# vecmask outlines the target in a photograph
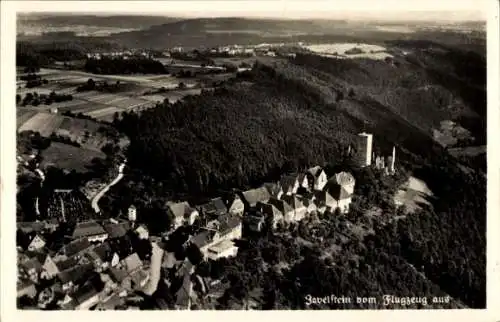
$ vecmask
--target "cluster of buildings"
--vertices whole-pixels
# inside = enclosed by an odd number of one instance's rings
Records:
[[[124,305],[127,298],[136,291],[144,289],[149,279],[148,254],[141,246],[141,240],[146,242],[148,237],[147,229],[143,226],[136,227],[127,221],[111,220],[97,221],[92,220],[77,223],[74,227],[62,231],[58,220],[18,223],[17,239],[18,259],[17,297],[28,301],[32,308],[53,308],[73,310],[102,309],[114,309]],[[54,234],[59,234],[61,238],[56,238]],[[126,305],[133,309],[134,305]]]
[[[245,191],[232,192],[193,207],[187,201],[165,202],[163,215],[171,222],[171,228],[158,236],[151,235],[145,225],[138,224],[140,215],[132,204],[128,209],[125,219],[97,219],[73,214],[84,212],[83,208],[66,206],[67,202],[74,205],[72,191],[58,190],[49,206],[51,215],[46,221],[18,222],[17,240],[18,254],[18,298],[28,299],[32,306],[44,309],[51,306],[62,309],[116,309],[122,307],[137,308],[132,299],[135,292],[149,289],[153,274],[151,245],[160,241],[168,243],[181,227],[188,227],[188,236],[179,247],[185,250],[195,247],[200,251],[203,260],[214,260],[237,255],[238,248],[234,241],[242,238],[244,231],[259,232],[266,228],[275,229],[281,224],[297,222],[315,214],[337,214],[348,213],[354,192],[355,178],[349,172],[338,172],[329,178],[322,167],[316,166],[305,170],[284,175],[276,182],[268,182],[259,187]],[[160,262],[169,287],[176,284],[176,307],[183,309],[190,308],[191,299],[198,292],[200,296],[213,296],[214,292],[220,291],[220,281],[207,280],[193,274],[196,263],[191,263],[188,256],[179,260],[174,252],[165,251]],[[355,146],[348,150],[359,167],[374,166],[389,174],[394,173],[395,147],[389,157],[377,156],[372,150],[373,136],[367,133],[359,133]],[[76,224],[68,224],[69,218]]]
[[[204,260],[235,256],[239,250],[234,241],[242,238],[244,225],[252,231],[261,231],[265,224],[274,229],[280,223],[300,221],[315,212],[347,212],[354,189],[355,180],[349,173],[341,172],[329,179],[323,169],[317,166],[304,172],[285,175],[277,182],[265,184],[258,188],[215,198],[204,204],[192,207],[188,202],[166,202],[164,214],[173,220],[171,229],[160,236],[151,236],[146,226],[137,224],[138,210],[132,205],[128,210],[126,219],[113,219],[105,220],[85,219],[72,225],[66,222],[68,215],[35,222],[18,222],[17,240],[18,252],[18,298],[28,299],[32,306],[43,309],[54,305],[60,309],[116,309],[120,307],[135,308],[135,305],[127,304],[134,292],[146,290],[151,277],[151,251],[145,251],[143,242],[149,243],[160,241],[168,241],[171,234],[181,227],[193,227],[187,241],[181,246],[185,249],[195,246],[200,250]],[[174,293],[179,293],[179,308],[189,308],[195,282],[191,277],[194,269],[187,259],[180,261],[167,252],[162,261],[162,267],[175,271],[174,278],[180,278],[182,286]],[[198,283],[208,297],[209,282],[201,279]]]
[[[126,50],[122,51],[102,52],[97,52],[87,53],[86,55],[88,59],[94,59],[99,60],[105,57],[106,58],[118,58],[127,59],[135,57],[143,57],[152,58],[151,53],[147,51],[143,50]]]

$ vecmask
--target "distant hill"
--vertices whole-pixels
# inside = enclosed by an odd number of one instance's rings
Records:
[[[126,47],[132,47],[161,49],[178,46],[191,47],[210,47],[235,44],[245,45],[265,43],[301,42],[378,42],[397,39],[432,39],[436,32],[443,35],[439,41],[446,40],[456,42],[455,38],[460,38],[460,44],[485,42],[485,33],[479,30],[465,35],[460,32],[461,24],[453,25],[454,30],[442,29],[427,29],[449,26],[434,22],[430,25],[423,22],[392,22],[353,20],[304,20],[232,18],[196,18],[190,19],[144,16],[97,16],[85,15],[79,16],[57,15],[45,16],[20,16],[18,23],[18,34],[26,30],[50,32],[48,35],[27,38],[31,41],[39,41],[49,37],[56,38],[61,36],[53,34],[60,32],[75,32],[74,38],[80,35],[99,36],[99,40],[117,43]],[[479,22],[467,22],[462,25],[465,30],[478,29]],[[25,32],[22,41],[30,35]],[[464,37],[470,40],[464,41]]]
[[[128,28],[137,28],[139,29],[175,21],[179,20],[179,18],[152,16],[130,15],[78,15],[61,13],[45,14],[22,14],[24,13],[18,15],[18,26],[31,25],[61,27],[65,27],[71,25],[81,25],[105,27]]]

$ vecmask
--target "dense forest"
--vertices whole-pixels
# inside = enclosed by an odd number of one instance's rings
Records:
[[[156,60],[145,58],[131,58],[127,59],[102,57],[101,59],[88,59],[84,67],[85,71],[97,74],[134,74],[138,73],[157,74],[165,74],[167,71],[162,63]]]

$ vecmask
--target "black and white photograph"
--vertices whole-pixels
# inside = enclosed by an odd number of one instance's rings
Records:
[[[15,57],[15,81],[2,96],[16,97],[1,107],[15,115],[7,121],[16,147],[1,157],[15,159],[10,175],[15,190],[1,199],[12,198],[14,213],[1,213],[12,220],[11,258],[2,261],[16,263],[16,295],[8,293],[18,310],[58,311],[157,310],[423,310],[486,309],[491,302],[487,275],[487,184],[490,170],[499,166],[487,163],[489,131],[487,88],[488,1],[426,1],[372,1],[198,1],[185,10],[191,1],[137,1],[129,11],[126,1],[95,1],[58,7],[58,1],[41,1],[30,6],[19,2],[15,11]]]

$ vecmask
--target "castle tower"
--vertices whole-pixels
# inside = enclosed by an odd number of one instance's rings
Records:
[[[136,219],[137,219],[136,217],[137,211],[135,206],[133,205],[131,205],[128,209],[128,214],[127,212],[128,218],[128,219],[132,224],[135,223]]]
[[[395,172],[395,163],[396,153],[395,146],[393,146],[392,156],[391,161],[389,165],[389,172],[390,174],[394,174]]]
[[[356,142],[356,151],[355,160],[357,165],[361,167],[370,166],[372,161],[372,147],[373,135],[363,132],[357,135]]]

